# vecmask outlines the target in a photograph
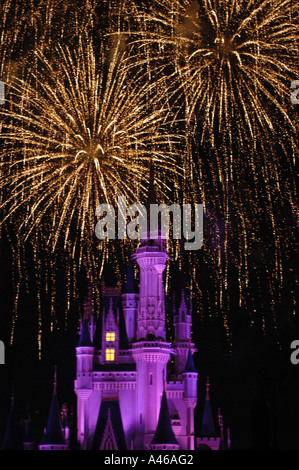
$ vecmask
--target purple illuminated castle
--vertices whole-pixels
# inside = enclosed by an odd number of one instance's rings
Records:
[[[91,308],[92,293],[90,287],[85,306],[85,314],[81,324],[80,340],[76,348],[77,364],[77,374],[75,382],[75,390],[77,397],[77,437],[81,449],[135,449],[192,450],[203,446],[212,449],[219,449],[223,443],[223,428],[220,417],[220,434],[216,432],[210,406],[208,387],[202,423],[203,435],[196,439],[194,431],[194,409],[197,403],[197,382],[198,374],[193,363],[194,344],[191,339],[192,313],[187,304],[185,289],[182,285],[178,307],[173,317],[174,337],[173,344],[166,339],[163,273],[168,258],[165,247],[165,241],[157,236],[154,241],[146,235],[129,264],[125,289],[121,293],[121,286],[109,287],[103,285],[102,312],[97,322],[93,319]],[[138,265],[140,272],[139,292],[136,288],[134,277],[134,262]],[[167,366],[170,362],[171,357],[175,357],[173,375],[168,375]]]
[[[209,397],[209,380],[206,384],[206,395],[200,429],[196,438],[194,430],[194,409],[197,404],[197,373],[193,360],[194,344],[191,340],[192,312],[185,288],[181,286],[176,310],[173,314],[174,340],[172,344],[166,340],[163,274],[167,259],[164,240],[158,239],[153,242],[149,239],[144,239],[129,263],[125,287],[122,292],[121,285],[112,287],[102,286],[102,314],[95,318],[92,306],[92,290],[90,286],[84,306],[84,314],[81,324],[79,341],[76,348],[77,368],[75,384],[77,399],[77,440],[81,450],[137,450],[141,449],[160,450],[229,449],[229,439],[225,439],[222,418],[218,412],[218,430],[216,428]],[[48,421],[42,438],[38,445],[39,450],[66,450],[70,448],[70,431],[67,421],[67,412],[60,413],[56,390],[56,372],[54,378],[54,388],[49,411]],[[14,399],[12,403],[2,449],[19,449],[30,450],[37,447],[26,427],[23,440],[17,440]],[[139,293],[137,292],[134,276],[134,265],[137,261],[140,271]],[[168,367],[172,363],[172,372]]]
[[[194,413],[198,398],[197,383],[198,376],[193,360],[195,346],[191,339],[192,307],[184,285],[177,290],[178,302],[174,302],[173,323],[174,340],[171,344],[166,337],[166,327],[163,273],[168,259],[165,241],[158,233],[150,235],[147,229],[136,252],[130,259],[124,288],[119,284],[113,287],[102,284],[101,314],[96,317],[93,310],[92,287],[88,289],[76,352],[77,365],[75,387],[77,398],[77,441],[81,450],[138,450],[142,449],[161,450],[228,449],[229,441],[224,439],[222,417],[218,414],[218,428],[216,429],[209,398],[209,380],[206,386],[206,395],[200,429],[195,438]],[[69,429],[65,421],[61,422],[55,379],[47,426],[39,446],[40,450],[54,449],[65,450],[69,448]],[[9,448],[13,434],[10,423],[4,441],[3,448]],[[139,288],[137,290],[134,273],[139,267]],[[27,439],[25,448],[29,449],[31,445]]]

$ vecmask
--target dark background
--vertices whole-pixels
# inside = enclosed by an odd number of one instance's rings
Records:
[[[222,317],[210,313],[214,303],[205,294],[213,291],[215,283],[212,267],[203,262],[202,253],[198,253],[198,278],[203,294],[202,299],[194,299],[194,312],[196,311],[196,301],[200,302],[200,318],[194,313],[193,326],[193,339],[199,351],[193,357],[199,374],[198,387],[198,405],[196,409],[196,434],[198,434],[204,401],[206,376],[209,376],[211,385],[210,391],[211,401],[216,420],[217,409],[221,408],[225,426],[230,428],[232,449],[299,449],[299,365],[290,364],[291,341],[299,339],[298,318],[294,313],[290,292],[293,288],[296,259],[284,258],[284,287],[281,298],[276,307],[276,323],[273,327],[273,315],[267,301],[267,280],[263,270],[263,262],[269,263],[271,269],[272,246],[266,234],[266,223],[261,228],[261,243],[255,249],[251,263],[252,272],[258,269],[256,290],[257,295],[249,309],[256,308],[255,323],[251,326],[249,312],[238,307],[238,294],[235,283],[231,282],[229,321],[233,344],[229,347]],[[68,403],[69,417],[74,447],[76,426],[76,399],[74,391],[75,367],[75,348],[78,338],[80,304],[73,302],[67,328],[51,331],[49,321],[49,298],[44,292],[42,298],[42,312],[43,324],[41,360],[39,354],[37,341],[38,325],[38,312],[36,282],[29,245],[27,255],[29,270],[28,287],[21,281],[17,321],[15,325],[14,340],[10,345],[13,305],[15,293],[14,289],[11,245],[3,229],[0,248],[0,339],[5,343],[6,363],[0,366],[0,442],[2,442],[8,417],[11,395],[15,394],[15,406],[18,422],[22,423],[27,415],[31,414],[34,436],[38,445],[46,423],[53,386],[54,365],[57,365],[57,389],[59,404]],[[73,12],[79,12],[79,19],[85,13],[80,10],[81,0],[63,2],[66,10],[56,10],[51,28],[44,30],[43,13],[35,24],[28,21],[27,29],[22,26],[17,44],[11,46],[12,60],[16,62],[25,56],[42,37],[48,39],[58,37],[65,18],[69,19],[66,41],[70,41],[74,19]],[[65,295],[62,271],[60,280],[57,284],[56,314],[59,319],[63,319]],[[287,235],[289,227],[292,233],[295,225],[287,206],[288,201],[280,201],[277,206],[285,218],[285,246],[289,241]],[[94,17],[100,19],[99,23],[95,22],[95,27],[101,29],[105,26],[109,2],[102,1],[100,12],[95,12]],[[263,330],[261,326],[262,315],[272,327]],[[13,31],[13,15],[6,27],[8,31]],[[231,281],[236,274],[234,266],[230,266]],[[82,285],[81,306],[84,298],[84,272]],[[211,191],[217,191],[211,182]],[[171,322],[171,310],[167,314]],[[261,219],[266,215],[261,211]],[[125,278],[125,268],[122,273]]]

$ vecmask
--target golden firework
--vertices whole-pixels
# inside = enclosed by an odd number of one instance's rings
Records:
[[[157,169],[175,166],[176,155],[173,149],[175,137],[166,132],[164,123],[167,112],[161,107],[152,108],[154,103],[149,100],[145,88],[134,86],[121,66],[122,54],[117,48],[110,51],[107,59],[100,50],[98,58],[92,44],[80,42],[79,46],[74,52],[65,46],[57,46],[54,55],[52,50],[50,61],[43,53],[36,52],[39,61],[37,71],[31,70],[26,80],[16,79],[7,85],[9,105],[0,112],[4,121],[1,139],[5,142],[1,165],[3,177],[1,181],[2,190],[9,194],[2,206],[5,211],[4,221],[19,210],[23,211],[24,218],[20,228],[25,229],[27,238],[34,227],[40,224],[44,216],[49,216],[54,206],[56,211],[52,215],[52,238],[54,248],[62,232],[66,243],[72,223],[76,219],[76,231],[80,240],[84,238],[86,229],[93,233],[95,208],[102,202],[116,204],[118,195],[125,195],[131,200],[144,191],[144,175],[151,160],[155,161]]]
[[[127,196],[127,202],[137,202],[148,191],[146,183],[150,162],[154,162],[156,180],[162,194],[168,191],[177,174],[178,164],[178,136],[171,134],[166,126],[168,112],[156,97],[149,97],[147,86],[138,86],[131,80],[122,64],[126,53],[121,43],[95,45],[91,39],[80,37],[76,49],[59,43],[49,54],[40,50],[33,51],[37,60],[27,70],[23,79],[15,77],[6,84],[6,105],[0,109],[2,123],[1,144],[1,173],[0,188],[3,197],[1,207],[1,224],[9,223],[9,230],[11,234],[19,281],[25,273],[20,266],[24,244],[27,239],[33,248],[38,287],[49,286],[55,291],[55,272],[59,257],[64,260],[68,288],[66,312],[70,307],[71,285],[75,286],[73,277],[83,266],[91,282],[100,286],[99,279],[108,257],[115,261],[115,272],[119,271],[119,261],[126,263],[126,248],[108,250],[107,242],[101,242],[96,250],[97,241],[94,230],[96,222],[95,213],[96,207],[103,202],[117,206],[118,195]],[[42,308],[39,304],[40,338]],[[52,307],[53,322],[57,321]],[[52,305],[56,298],[51,293]],[[15,296],[17,302],[19,285]]]
[[[168,0],[154,1],[149,4],[134,4],[124,22],[122,30],[127,36],[135,55],[135,60],[126,62],[128,69],[134,71],[137,66],[144,71],[144,77],[157,87],[163,83],[166,91],[165,99],[179,128],[184,129],[187,143],[184,164],[188,184],[184,188],[185,196],[203,203],[206,211],[207,227],[203,252],[208,264],[214,267],[215,289],[218,293],[215,300],[216,308],[224,315],[225,325],[228,332],[229,289],[239,291],[239,307],[245,307],[250,313],[250,322],[260,321],[256,309],[250,307],[265,289],[272,315],[269,321],[276,328],[275,308],[281,301],[280,295],[288,269],[283,269],[283,259],[290,260],[295,244],[294,223],[296,208],[296,197],[294,164],[297,153],[297,135],[298,119],[291,101],[290,83],[299,76],[298,61],[298,10],[293,0]],[[290,229],[284,218],[285,211],[290,211]],[[198,285],[198,270],[192,273],[194,283]],[[257,251],[263,262],[256,264]],[[267,252],[270,246],[274,254],[271,258]],[[263,316],[261,324],[264,331],[266,322]],[[263,277],[262,288],[256,280]]]

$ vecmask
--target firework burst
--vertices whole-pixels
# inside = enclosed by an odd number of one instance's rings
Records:
[[[118,50],[111,51],[107,62],[101,53],[97,59],[91,44],[81,44],[75,52],[57,45],[55,61],[50,61],[43,55],[37,52],[39,62],[38,73],[32,71],[30,81],[17,79],[8,86],[9,105],[0,113],[4,121],[1,138],[5,143],[5,154],[2,159],[2,189],[9,194],[2,207],[6,212],[4,220],[20,210],[25,214],[21,229],[26,228],[26,237],[55,206],[52,231],[54,247],[62,231],[66,242],[74,219],[78,220],[76,230],[81,241],[87,227],[92,231],[95,207],[102,202],[117,204],[117,195],[124,195],[131,199],[143,192],[144,173],[151,159],[156,161],[157,169],[175,165],[175,154],[172,150],[174,138],[162,131],[166,112],[159,106],[155,111],[153,103],[146,99],[146,89],[136,88],[129,83],[127,75],[120,70],[121,56]]]
[[[171,181],[175,181],[178,169],[177,136],[171,135],[164,125],[168,113],[157,99],[149,98],[146,87],[135,86],[122,66],[124,51],[119,42],[109,46],[100,45],[96,51],[91,39],[81,39],[75,50],[58,44],[48,57],[45,52],[35,51],[34,68],[28,69],[24,79],[15,78],[7,83],[6,104],[1,110],[2,128],[1,138],[2,146],[1,164],[2,224],[9,222],[9,231],[14,231],[12,246],[25,244],[26,239],[32,244],[38,276],[38,285],[55,286],[55,267],[62,252],[69,287],[73,283],[72,274],[83,266],[90,280],[99,286],[99,282],[105,261],[113,259],[117,272],[120,262],[126,263],[126,248],[108,250],[108,243],[101,242],[96,250],[95,223],[95,208],[102,203],[117,205],[118,196],[126,196],[128,203],[137,202],[147,190],[146,180],[151,161],[155,166],[156,180],[163,195],[170,189]],[[52,260],[42,275],[42,267],[47,257]],[[20,266],[20,246],[15,254],[17,265]],[[42,283],[42,276],[50,277]],[[18,277],[23,277],[18,267]]]
[[[161,2],[152,2],[152,7],[134,11],[137,24],[130,34],[138,51],[134,65],[144,66],[146,64],[154,77],[170,79],[168,91],[175,96],[182,90],[187,120],[193,121],[195,112],[201,123],[199,131],[202,139],[207,138],[211,139],[213,144],[217,144],[217,138],[223,134],[230,136],[231,144],[236,140],[243,144],[256,138],[261,132],[266,135],[273,134],[282,120],[294,134],[295,128],[290,111],[290,81],[298,77],[298,15],[296,6],[292,0],[277,0],[273,1],[255,0],[249,2],[244,0],[192,0],[165,0]]]
[[[228,331],[227,313],[229,309],[228,291],[234,286],[239,293],[239,305],[250,310],[251,323],[259,321],[264,331],[266,322],[255,314],[254,297],[261,296],[264,289],[273,315],[269,321],[276,328],[275,306],[280,303],[280,291],[284,283],[284,276],[283,259],[290,259],[295,245],[294,223],[296,207],[296,193],[294,179],[294,163],[297,152],[297,118],[290,100],[290,84],[298,75],[298,13],[293,0],[228,0],[166,0],[140,6],[133,5],[130,14],[134,19],[127,31],[132,47],[135,51],[135,61],[127,63],[128,68],[140,67],[144,72],[144,76],[156,86],[163,83],[166,91],[165,98],[179,127],[183,126],[186,136],[185,170],[189,177],[185,192],[190,197],[204,204],[208,225],[203,252],[208,264],[214,267],[215,289],[219,294],[214,301],[223,316]],[[260,273],[254,255],[260,243],[265,248],[258,250],[263,261]],[[198,285],[198,273],[193,269],[193,282]],[[257,278],[263,277],[262,287],[256,287]],[[236,269],[235,283],[230,275]],[[285,214],[288,210],[291,215],[286,222]],[[267,253],[270,246],[273,252],[272,258]],[[287,236],[288,244],[282,243]]]

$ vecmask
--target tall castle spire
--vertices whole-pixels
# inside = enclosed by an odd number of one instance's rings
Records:
[[[210,401],[210,384],[209,377],[207,377],[206,384],[206,388],[205,401],[202,419],[200,431],[200,436],[197,440],[199,448],[203,446],[208,447],[213,450],[218,450],[221,441],[220,436],[216,429],[215,423]]]
[[[134,256],[140,268],[140,280],[139,305],[137,319],[137,339],[150,337],[161,338],[165,339],[165,308],[163,278],[163,272],[166,266],[166,262],[169,258],[166,253],[165,240],[162,240],[157,227],[154,235],[148,230],[145,238],[137,250]],[[148,193],[148,204],[147,209],[148,215],[147,220],[149,220],[149,214],[150,204],[156,202],[155,190],[150,185]],[[150,173],[150,179],[153,186],[153,169],[151,166]],[[155,235],[154,241],[149,237]]]
[[[39,446],[39,450],[67,450],[68,447],[65,438],[63,434],[58,403],[56,391],[57,383],[56,370],[55,366],[53,386],[53,392],[50,407],[46,429]]]
[[[162,240],[158,230],[153,234],[148,230],[134,257],[140,267],[140,283],[137,322],[136,342],[132,343],[132,354],[136,364],[137,375],[139,379],[137,385],[137,410],[140,417],[137,432],[137,438],[135,444],[140,448],[150,445],[157,427],[160,410],[160,402],[164,388],[165,369],[172,351],[170,343],[166,342],[164,289],[163,280],[163,273],[168,258],[165,247],[165,240]],[[151,166],[150,185],[148,195],[148,211],[155,198],[153,179],[153,170]]]

